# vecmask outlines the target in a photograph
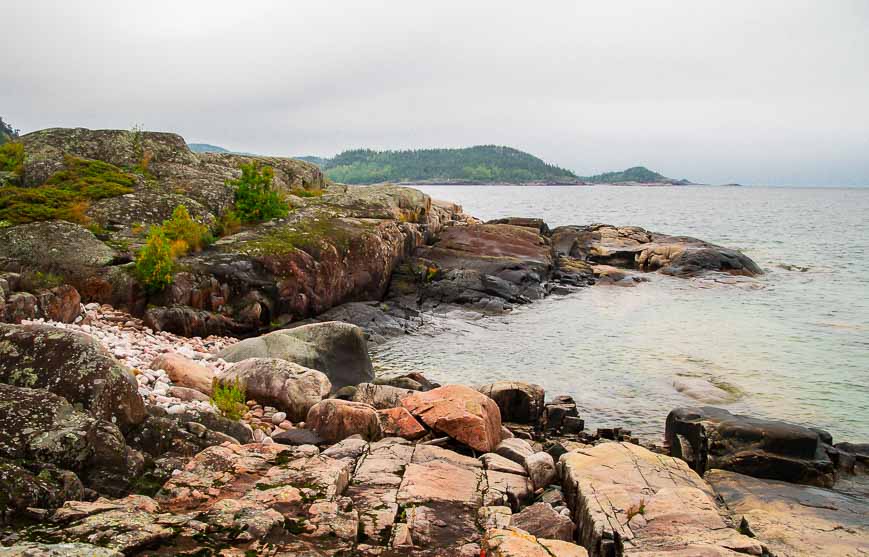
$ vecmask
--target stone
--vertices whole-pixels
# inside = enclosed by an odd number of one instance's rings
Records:
[[[860,499],[823,488],[755,478],[729,471],[715,469],[708,472],[705,476],[743,531],[749,531],[772,555],[863,556],[869,549],[869,502],[864,498]]]
[[[524,465],[525,459],[533,454],[534,450],[528,442],[522,439],[516,438],[505,439],[498,444],[495,449],[495,453],[507,459],[520,465]]]
[[[82,226],[66,221],[57,220],[36,222],[0,229],[0,259],[13,260],[20,262],[27,268],[49,271],[54,270],[74,270],[80,268],[92,268],[107,265],[115,258],[116,254],[107,244],[98,239],[88,230]]]
[[[567,541],[572,541],[575,527],[570,518],[560,515],[549,503],[541,502],[529,506],[511,517],[509,526],[523,530],[539,538],[543,538]]]
[[[535,490],[543,488],[554,482],[557,478],[555,464],[551,455],[545,452],[538,452],[526,457],[523,463],[526,471],[534,486]]]
[[[308,429],[300,428],[298,429],[292,429],[273,435],[272,438],[276,443],[295,446],[310,445],[321,445],[327,442],[315,432]]]
[[[288,415],[284,412],[275,412],[271,418],[271,423],[274,425],[278,425],[285,421]]]
[[[291,421],[301,421],[305,419],[310,409],[328,395],[331,388],[329,380],[324,373],[281,359],[271,358],[251,358],[235,364],[228,368],[221,379],[226,382],[238,380],[245,385],[247,396],[255,399],[261,403],[274,405],[287,415]]]
[[[500,411],[493,400],[468,387],[460,385],[448,385],[425,392],[416,393],[403,399],[402,404],[413,416],[419,419],[434,431],[442,433],[480,452],[491,452],[500,441],[500,430],[501,426]]]
[[[51,543],[23,542],[7,547],[0,547],[0,557],[123,557],[123,553],[114,550],[80,542],[60,543]]]
[[[4,321],[18,324],[25,320],[31,320],[37,318],[39,314],[38,299],[32,294],[28,292],[19,292],[11,294],[5,301],[4,306]]]
[[[138,392],[138,384],[131,372],[116,361],[96,339],[83,333],[64,330],[45,325],[0,325],[0,381],[22,387],[46,389],[74,404],[79,404],[95,417],[116,424],[124,432],[143,421],[145,417],[144,403]]]
[[[512,513],[510,507],[504,506],[483,506],[478,510],[477,521],[479,527],[484,530],[496,528],[505,528],[509,527]]]
[[[545,431],[554,432],[561,430],[565,419],[569,417],[579,417],[576,404],[572,397],[561,394],[545,405],[541,422],[542,426]]]
[[[527,474],[523,465],[499,455],[495,453],[486,453],[480,457],[480,459],[487,470],[490,470],[514,474],[523,475]]]
[[[174,385],[169,387],[168,394],[172,397],[188,402],[197,401],[210,402],[210,396],[198,390]]]
[[[671,411],[667,418],[665,434],[671,455],[687,461],[700,475],[713,468],[729,470],[756,477],[831,487],[835,481],[835,468],[820,434],[816,430],[793,424],[733,414],[723,409],[708,407],[681,408]]]
[[[175,353],[164,353],[154,358],[150,367],[155,370],[162,369],[167,373],[173,384],[193,389],[207,395],[211,395],[214,375],[211,369],[195,362],[190,359]]]
[[[376,411],[373,407],[361,403],[332,399],[326,399],[312,406],[305,421],[305,427],[316,432],[319,436],[328,442],[333,443],[340,441],[350,436],[358,434],[368,441],[375,440],[381,438],[380,421]]]
[[[370,405],[379,410],[394,408],[401,406],[401,400],[406,397],[414,393],[414,391],[381,384],[362,383],[357,386],[352,399],[354,401]]]
[[[491,470],[486,470],[485,474],[486,486],[483,496],[483,505],[507,505],[517,511],[530,502],[534,495],[534,487],[528,476]]]
[[[594,557],[612,555],[729,555],[733,552],[762,555],[760,542],[731,529],[719,512],[711,487],[681,460],[654,453],[640,446],[628,443],[608,442],[565,454],[559,462],[563,491],[578,528],[577,540]]]
[[[326,322],[306,325],[294,328],[275,331],[259,337],[244,340],[230,346],[218,353],[218,357],[230,362],[238,362],[251,358],[277,358],[308,368],[320,371],[329,377],[333,390],[370,381],[375,377],[362,330],[354,325],[338,322]]]
[[[0,458],[0,517],[6,520],[16,516],[23,516],[27,509],[36,508],[52,511],[68,500],[80,499],[84,497],[85,489],[78,477],[73,472],[59,469],[49,465],[37,465],[41,469],[37,474],[12,460]]]
[[[494,400],[499,407],[502,421],[526,424],[535,424],[540,419],[543,409],[545,391],[540,385],[508,381],[500,381],[482,386],[478,390],[483,394]]]
[[[427,434],[427,430],[403,407],[385,409],[376,411],[380,420],[381,432],[386,436],[392,436],[404,438],[410,440],[416,440],[422,438]]]
[[[51,289],[40,291],[37,295],[37,301],[40,315],[45,319],[65,323],[72,323],[78,318],[81,313],[81,298],[78,291],[73,287],[69,285],[62,285]]]
[[[117,426],[76,410],[64,399],[45,390],[17,387],[0,383],[0,457],[14,460],[53,465],[58,468],[74,472],[85,485],[108,495],[122,494],[143,468],[143,456],[129,448]]]
[[[555,540],[540,539],[528,533],[515,528],[507,529],[493,529],[487,530],[481,544],[482,549],[486,557],[588,557],[588,554],[584,548],[571,543]]]

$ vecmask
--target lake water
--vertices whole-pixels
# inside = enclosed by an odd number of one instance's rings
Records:
[[[722,406],[733,411],[822,427],[832,432],[835,441],[869,442],[869,188],[615,187],[426,186],[418,188],[437,198],[458,202],[471,214],[486,219],[510,216],[541,217],[551,226],[598,223],[641,226],[658,232],[694,236],[743,251],[765,269],[766,275],[746,283],[728,285],[649,274],[650,282],[631,288],[597,286],[519,308],[509,315],[481,320],[458,332],[404,337],[377,348],[374,364],[381,369],[420,370],[437,381],[476,384],[507,378],[543,384],[549,397],[564,393],[575,396],[589,427],[621,425],[650,440],[661,437],[667,412],[675,406],[699,404],[673,387],[681,376],[702,378],[739,392],[740,398]]]

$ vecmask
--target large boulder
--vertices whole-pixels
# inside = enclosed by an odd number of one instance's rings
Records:
[[[537,537],[567,541],[572,541],[575,527],[571,519],[556,512],[548,502],[539,502],[527,507],[517,514],[511,515],[510,526],[523,530]]]
[[[116,256],[115,251],[97,238],[91,232],[80,225],[64,221],[43,221],[4,228],[0,228],[0,263],[8,263],[14,262],[19,266],[25,268],[68,270],[72,271],[108,265]]]
[[[166,353],[158,356],[151,362],[151,369],[162,369],[168,374],[169,378],[174,384],[190,388],[205,394],[211,394],[214,375],[210,369],[176,353]]]
[[[545,391],[540,385],[509,381],[499,381],[494,383],[481,386],[478,390],[483,394],[494,400],[500,409],[502,421],[529,424],[536,424],[543,412]]]
[[[64,398],[72,404],[79,404],[96,417],[116,424],[124,432],[145,419],[144,403],[138,392],[138,385],[130,371],[116,361],[96,339],[83,333],[42,325],[0,325],[0,382],[24,387],[45,389]]]
[[[707,407],[681,408],[671,411],[667,418],[665,435],[671,455],[683,459],[700,475],[713,468],[729,470],[757,477],[831,487],[835,481],[835,467],[828,454],[822,437],[817,430],[789,423],[733,414],[722,408]]]
[[[492,452],[501,440],[501,416],[497,405],[493,400],[469,387],[461,385],[448,385],[425,392],[416,393],[403,399],[402,404],[410,413],[435,431],[442,433],[480,452]]]
[[[368,440],[376,440],[381,437],[380,420],[376,410],[371,406],[360,403],[335,399],[328,399],[320,402],[311,407],[305,421],[305,427],[316,432],[324,440],[331,443],[335,443],[357,434]]]
[[[30,508],[54,510],[68,500],[82,499],[84,495],[84,487],[79,479],[73,472],[57,469],[49,465],[36,465],[40,470],[36,473],[11,460],[0,458],[0,524],[9,521],[12,517],[19,516]]]
[[[0,456],[24,462],[55,466],[76,473],[87,486],[109,495],[119,495],[128,489],[131,482],[143,468],[142,456],[128,447],[120,430],[113,424],[77,410],[61,397],[41,389],[32,389],[0,384]]]
[[[276,331],[259,337],[243,340],[224,349],[217,355],[229,362],[238,362],[251,358],[277,358],[298,364],[305,367],[318,370],[326,374],[335,390],[345,386],[371,381],[374,377],[372,366],[363,332],[359,327],[342,322],[327,322],[306,325],[295,328]]]
[[[394,408],[399,407],[402,399],[414,393],[413,390],[399,388],[388,385],[368,383],[363,383],[358,385],[354,394],[352,400],[370,405],[379,410]]]
[[[331,386],[329,380],[324,373],[284,360],[273,358],[250,358],[231,366],[225,373],[222,379],[226,381],[240,381],[246,387],[246,396],[264,404],[271,405],[286,413],[290,421],[301,421],[305,419],[310,409],[330,393]]]

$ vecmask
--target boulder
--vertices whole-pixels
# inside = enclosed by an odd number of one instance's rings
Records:
[[[571,519],[556,512],[549,503],[540,502],[529,506],[511,517],[509,525],[527,532],[540,538],[568,541],[572,541],[575,527]]]
[[[99,341],[88,335],[44,325],[0,325],[0,382],[24,387],[45,389],[64,398],[72,404],[79,404],[96,417],[116,424],[124,432],[143,421],[145,417],[144,403],[138,392],[138,385],[132,374],[112,357]]]
[[[335,443],[353,435],[360,435],[367,440],[377,440],[381,437],[380,420],[375,409],[368,405],[356,402],[333,399],[326,399],[311,407],[305,420],[305,427],[316,432],[319,436],[328,442]]]
[[[331,388],[329,380],[324,373],[282,359],[270,358],[250,358],[231,366],[223,375],[222,381],[239,381],[245,385],[247,397],[263,404],[271,405],[286,413],[289,419],[294,422],[304,420],[312,407],[328,395]]]
[[[478,390],[483,394],[494,400],[500,409],[502,421],[529,424],[537,423],[542,414],[544,403],[544,389],[539,385],[520,382],[500,381],[482,386]]]
[[[759,479],[733,472],[715,469],[708,472],[705,476],[741,528],[756,537],[772,555],[846,556],[853,557],[864,556],[869,548],[869,502],[864,498],[851,497],[832,490],[772,480]]]
[[[632,555],[701,555],[762,554],[761,543],[729,527],[719,512],[711,487],[681,460],[654,453],[640,446],[628,443],[608,442],[563,455],[559,462],[562,485],[574,522],[578,527],[577,540],[594,557]]]
[[[6,300],[4,306],[4,321],[18,324],[25,320],[30,320],[35,319],[39,316],[38,299],[32,294],[28,292],[17,292],[10,295]]]
[[[480,457],[480,459],[486,469],[501,472],[522,475],[526,475],[527,474],[523,465],[508,459],[495,453],[486,453]]]
[[[76,410],[63,398],[44,390],[0,384],[0,457],[43,465],[51,465],[74,472],[89,487],[109,495],[119,495],[129,488],[131,481],[141,472],[143,464],[142,456],[128,447],[122,434],[116,425]]]
[[[460,385],[449,385],[424,392],[415,393],[403,399],[402,404],[413,416],[419,419],[434,431],[442,433],[480,452],[491,452],[501,440],[501,417],[497,404],[491,399],[468,387]]]
[[[303,428],[301,429],[292,429],[278,433],[272,436],[273,441],[280,444],[293,446],[312,445],[322,445],[327,443],[324,439],[319,436],[316,432]]]
[[[172,383],[184,387],[194,389],[207,395],[211,395],[214,375],[210,369],[176,353],[165,353],[156,357],[151,364],[151,369],[161,369],[166,371]]]
[[[377,411],[380,422],[381,430],[384,436],[393,437],[399,437],[410,440],[416,440],[422,438],[427,434],[427,430],[403,407],[397,407]]]
[[[732,414],[725,409],[708,407],[681,408],[671,411],[667,418],[665,435],[671,455],[683,459],[700,475],[713,468],[729,470],[757,477],[831,487],[835,481],[835,468],[827,453],[822,437],[816,430],[793,424]]]
[[[554,461],[551,455],[545,452],[537,452],[525,458],[523,464],[533,484],[535,490],[543,488],[553,483],[556,479],[557,475]]]
[[[40,291],[36,296],[40,314],[45,319],[65,323],[73,323],[77,317],[81,314],[81,298],[77,290],[73,287],[69,285],[62,285],[55,288]]]
[[[72,472],[55,468],[49,465],[36,465],[40,470],[36,473],[11,460],[0,458],[0,525],[10,521],[15,517],[22,516],[30,508],[53,510],[59,507],[67,500],[83,499],[85,493],[84,487],[78,477]]]
[[[70,222],[56,220],[29,223],[0,229],[0,260],[14,261],[25,268],[50,271],[69,270],[98,267],[108,265],[117,255],[112,249],[84,227]]]
[[[399,388],[387,385],[368,383],[362,383],[358,385],[352,398],[353,401],[359,402],[370,405],[379,410],[400,407],[402,399],[414,393],[412,390]]]
[[[354,325],[338,322],[308,324],[295,328],[276,331],[259,337],[243,340],[224,349],[217,355],[229,362],[238,362],[251,358],[277,358],[326,373],[334,389],[370,381],[374,378],[373,369],[362,330]]]
[[[495,451],[498,455],[518,464],[523,465],[526,458],[534,454],[534,450],[527,441],[515,437],[502,440],[496,447]]]
[[[564,424],[565,419],[569,417],[578,417],[579,415],[576,403],[573,398],[567,395],[559,395],[545,405],[541,422],[542,426],[545,431],[553,432],[560,431]]]

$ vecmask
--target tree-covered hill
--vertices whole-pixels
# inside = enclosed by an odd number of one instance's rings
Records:
[[[678,180],[669,178],[642,166],[627,169],[623,171],[602,173],[597,175],[583,177],[579,178],[584,182],[599,184],[632,182],[652,184],[689,184],[690,182],[686,180]]]
[[[327,176],[334,181],[351,184],[366,184],[382,182],[420,182],[513,183],[538,182],[576,183],[576,176],[571,171],[549,164],[530,154],[509,147],[489,145],[455,149],[428,149],[393,151],[376,151],[368,149],[359,149],[342,152],[333,158],[315,162],[314,157],[304,158],[321,165]]]
[[[190,150],[196,153],[230,153],[229,150],[219,146],[203,143],[191,143],[187,145],[190,149]]]

